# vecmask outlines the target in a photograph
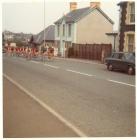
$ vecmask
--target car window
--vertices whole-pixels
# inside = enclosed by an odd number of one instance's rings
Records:
[[[135,62],[135,54],[131,53],[126,53],[125,52],[124,57],[125,60]]]
[[[132,53],[128,53],[124,55],[126,60],[133,61],[135,61],[135,55]]]
[[[112,56],[112,58],[119,59],[119,54],[117,53],[113,53]]]
[[[119,54],[119,59],[125,59],[124,56],[124,54],[122,53]]]

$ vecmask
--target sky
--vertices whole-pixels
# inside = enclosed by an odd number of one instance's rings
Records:
[[[68,13],[69,11],[69,4],[71,0],[45,0],[45,11],[44,8],[44,0],[4,0],[2,3],[2,31],[7,30],[14,32],[18,32],[29,33],[37,34],[38,33],[48,26],[52,24],[64,14]],[[113,28],[114,30],[118,30],[119,18],[119,6],[117,6],[117,3],[121,2],[117,0],[100,0],[101,4],[101,8],[114,22],[115,23]],[[88,7],[90,2],[97,1],[95,0],[72,0],[78,3],[77,8],[81,8]],[[45,27],[44,24],[44,10],[45,12]]]

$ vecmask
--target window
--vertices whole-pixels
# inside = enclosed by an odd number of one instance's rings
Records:
[[[124,59],[124,54],[123,53],[119,53],[119,59]]]
[[[133,61],[131,62],[135,62],[135,54],[133,53],[126,53],[125,55],[125,59],[128,60]]]
[[[71,37],[71,24],[68,24],[68,36]]]
[[[128,41],[127,39],[128,43],[128,52],[133,52],[134,51],[134,47],[135,43],[134,36],[135,35],[132,34],[128,35]]]
[[[119,59],[119,53],[113,53],[112,56],[112,58]]]
[[[112,58],[117,59],[123,59],[124,57],[124,53],[113,53],[112,56]]]
[[[60,27],[61,26],[57,25],[57,34],[58,38],[60,34]]]
[[[130,23],[134,23],[135,21],[135,3],[131,3],[130,6]]]
[[[65,36],[65,24],[63,24],[63,36]]]

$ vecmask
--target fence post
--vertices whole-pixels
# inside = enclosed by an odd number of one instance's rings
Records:
[[[101,63],[104,63],[105,55],[105,53],[104,44],[101,44],[102,48],[101,57]]]

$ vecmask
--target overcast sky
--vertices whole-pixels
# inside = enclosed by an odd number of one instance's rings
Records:
[[[10,0],[2,3],[2,30],[8,30],[14,32],[20,32],[37,34],[38,33],[42,30],[44,29],[44,0],[18,0],[18,2],[15,0],[14,1]],[[64,14],[67,14],[65,13],[69,12],[69,0],[45,0],[45,27],[47,27],[49,25],[54,24],[54,22]],[[115,24],[114,26],[114,30],[118,30],[119,18],[119,6],[117,6],[117,3],[121,2],[117,0],[101,0],[101,9],[113,20]],[[74,1],[78,3],[78,4],[77,8],[81,8],[89,6],[89,3],[95,1],[93,0],[81,0],[83,1],[77,0],[72,0]]]

